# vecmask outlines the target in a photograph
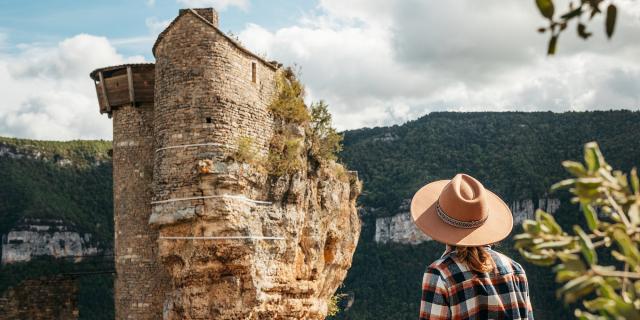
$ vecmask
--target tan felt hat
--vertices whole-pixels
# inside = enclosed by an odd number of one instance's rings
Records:
[[[499,197],[492,192],[484,188],[478,180],[466,174],[457,174],[452,180],[441,180],[429,183],[416,192],[411,203],[411,213],[414,222],[420,230],[438,242],[458,246],[478,246],[495,243],[507,237],[513,228],[513,217],[510,209]]]

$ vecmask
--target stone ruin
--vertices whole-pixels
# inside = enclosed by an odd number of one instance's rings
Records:
[[[58,319],[77,319],[79,315],[77,298],[78,288],[75,278],[66,276],[55,276],[51,277],[42,277],[35,279],[28,279],[6,289],[0,296],[0,319],[26,319],[35,320]]]
[[[156,64],[132,64],[101,68],[92,72],[101,112],[113,117],[113,158],[116,276],[115,285],[116,319],[323,319],[327,314],[331,298],[345,277],[358,241],[361,226],[354,203],[362,187],[356,175],[332,162],[320,165],[305,153],[299,155],[302,168],[294,173],[277,176],[234,158],[240,139],[249,138],[257,156],[267,156],[273,134],[287,125],[304,142],[306,133],[302,126],[278,120],[268,108],[277,93],[276,78],[283,71],[277,63],[267,61],[246,49],[218,29],[218,14],[212,9],[184,9],[159,36],[153,47]]]

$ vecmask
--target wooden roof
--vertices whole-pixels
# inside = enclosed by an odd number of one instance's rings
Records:
[[[98,81],[98,73],[101,72],[105,73],[121,69],[126,69],[127,67],[131,67],[137,71],[154,71],[155,63],[133,63],[131,64],[124,64],[99,68],[94,70],[90,73],[90,77],[95,81]]]

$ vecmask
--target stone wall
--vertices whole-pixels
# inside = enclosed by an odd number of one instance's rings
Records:
[[[39,320],[62,319],[77,319],[79,314],[77,303],[77,295],[78,289],[74,279],[66,277],[54,277],[52,278],[45,278],[24,280],[18,285],[7,289],[0,298],[0,319],[20,319]]]
[[[154,147],[153,142],[153,104],[142,104],[136,107],[129,105],[119,107],[113,111],[113,165],[114,197],[115,263],[117,274],[115,281],[115,295],[116,319],[158,319],[162,317],[162,309],[164,298],[169,286],[169,278],[164,268],[157,260],[157,247],[158,231],[149,226],[148,222],[151,211],[153,162]]]
[[[199,160],[221,161],[230,157],[236,149],[240,137],[247,137],[252,140],[255,153],[264,156],[268,150],[273,124],[268,108],[275,90],[275,69],[245,51],[196,14],[186,11],[181,14],[161,36],[154,51],[156,57],[155,108],[154,130],[156,149],[169,148],[155,152],[154,181],[155,200],[159,201],[171,199],[208,195],[202,187],[220,176],[200,176],[195,168]],[[155,205],[152,220],[161,221],[163,215],[172,215],[176,211],[181,211],[184,218],[191,218],[203,212],[203,200]],[[238,190],[237,185],[231,189],[220,188],[208,191],[218,194],[226,193],[245,194],[249,197],[260,197],[249,190]],[[253,82],[252,70],[255,63],[257,81]],[[172,147],[198,144],[188,147]]]

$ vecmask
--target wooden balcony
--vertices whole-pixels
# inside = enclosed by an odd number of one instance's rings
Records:
[[[155,65],[151,63],[147,64],[129,64],[102,68],[94,70],[90,75],[94,81],[99,103],[100,113],[106,113],[110,116],[113,109],[123,105],[131,104],[135,106],[142,103],[153,103],[154,99]]]

